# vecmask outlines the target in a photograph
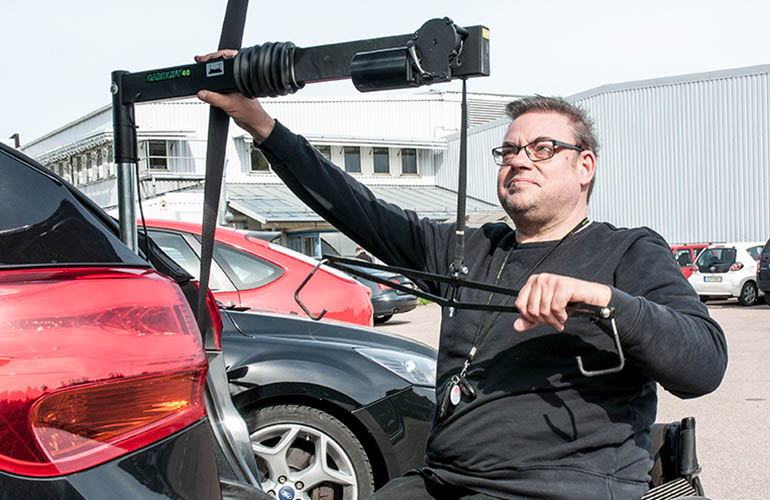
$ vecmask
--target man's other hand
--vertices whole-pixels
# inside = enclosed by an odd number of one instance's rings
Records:
[[[553,274],[544,273],[531,276],[520,292],[515,304],[522,315],[514,321],[514,329],[519,332],[525,331],[541,324],[550,324],[559,332],[564,331],[564,323],[568,320],[567,304],[579,302],[605,307],[609,304],[612,294],[611,288],[606,285]]]
[[[248,99],[238,92],[227,94],[222,94],[206,90],[200,90],[197,95],[199,99],[209,104],[220,108],[233,118],[236,124],[252,135],[257,142],[261,142],[269,136],[275,125],[275,120],[267,114],[257,99]],[[227,49],[195,57],[196,62],[203,62],[222,57],[233,57],[237,54],[236,50]]]

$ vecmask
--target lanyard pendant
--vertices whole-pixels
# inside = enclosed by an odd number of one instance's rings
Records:
[[[461,400],[461,389],[459,380],[454,380],[459,377],[457,377],[456,375],[452,380],[453,382],[450,388],[450,401],[453,406],[455,406],[459,404]]]
[[[463,394],[469,401],[473,401],[476,397],[476,392],[472,385],[462,376],[457,377],[459,380],[457,385]]]
[[[476,392],[464,377],[455,374],[448,382],[445,389],[439,409],[439,417],[442,418],[448,414],[450,409],[456,407],[461,401],[464,395],[469,401],[473,401],[476,397]]]
[[[460,394],[461,390],[459,384],[460,378],[456,375],[450,379],[446,385],[440,406],[439,407],[439,417],[444,418],[449,412],[450,408],[457,406],[461,398]]]

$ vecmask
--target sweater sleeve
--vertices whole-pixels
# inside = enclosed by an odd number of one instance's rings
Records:
[[[727,367],[727,348],[725,336],[720,326],[711,318],[705,305],[701,303],[697,295],[676,265],[669,247],[663,238],[648,229],[646,234],[635,241],[629,248],[618,266],[610,305],[616,307],[616,320],[623,349],[627,356],[645,375],[661,384],[665,389],[681,398],[697,397],[714,391],[721,382]]]
[[[450,240],[453,236],[453,226],[419,218],[416,212],[404,209],[379,199],[366,187],[328,160],[302,137],[291,132],[278,121],[271,134],[260,146],[271,164],[273,170],[297,197],[336,228],[388,264],[443,274],[447,273],[448,263],[447,249],[452,248]]]

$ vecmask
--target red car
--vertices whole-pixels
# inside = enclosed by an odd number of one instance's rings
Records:
[[[215,235],[215,247],[211,268],[210,287],[217,300],[227,305],[283,314],[307,316],[294,299],[294,293],[317,263],[314,259],[276,244],[269,243],[246,231],[217,227]],[[316,316],[326,309],[324,318],[368,326],[373,326],[373,309],[370,290],[342,272],[323,265],[303,289],[299,296],[304,305]],[[200,243],[201,225],[176,221],[146,220],[148,231],[155,242],[171,257],[197,279],[200,263]]]
[[[682,272],[686,278],[689,278],[695,269],[694,263],[696,258],[702,250],[710,245],[710,243],[699,243],[695,244],[671,245],[674,257],[679,265]]]

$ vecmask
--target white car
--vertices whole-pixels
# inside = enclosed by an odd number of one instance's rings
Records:
[[[757,287],[756,278],[757,261],[763,246],[763,242],[737,242],[710,245],[700,253],[695,262],[695,271],[688,279],[703,301],[713,298],[724,298],[737,297],[741,305],[748,306],[754,305],[762,294]]]

